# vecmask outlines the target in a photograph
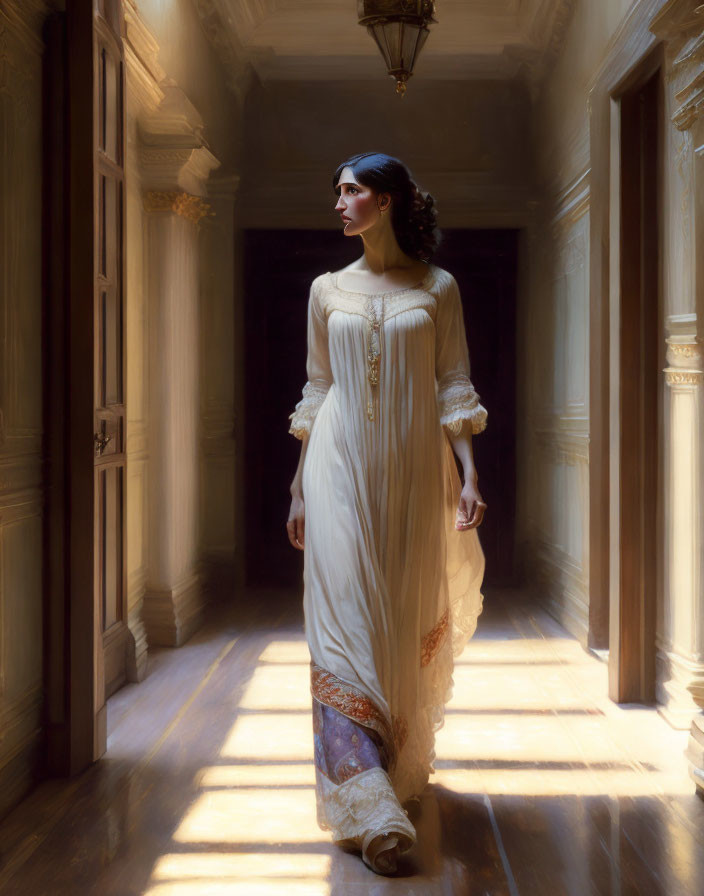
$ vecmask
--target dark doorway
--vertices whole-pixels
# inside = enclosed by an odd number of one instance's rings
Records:
[[[303,554],[290,547],[285,528],[290,502],[289,489],[297,464],[301,443],[288,433],[288,417],[299,398],[305,381],[307,300],[311,281],[320,273],[337,270],[360,256],[362,242],[343,239],[337,231],[249,230],[244,234],[244,279],[246,343],[246,584],[296,586],[302,581]],[[455,275],[462,295],[472,369],[472,380],[490,416],[487,430],[472,440],[482,495],[489,508],[479,533],[487,560],[486,584],[510,584],[514,583],[515,453],[515,326],[517,231],[445,229],[443,244],[432,261]]]
[[[619,345],[619,528],[619,562],[618,593],[612,596],[609,646],[610,696],[619,702],[653,702],[655,698],[655,641],[657,585],[657,550],[658,414],[659,340],[660,292],[658,199],[661,180],[659,163],[661,74],[646,72],[643,80],[620,97],[621,150],[620,155],[620,328],[614,336]]]

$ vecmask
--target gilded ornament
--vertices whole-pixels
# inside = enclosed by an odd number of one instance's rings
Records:
[[[699,371],[672,369],[665,370],[666,378],[667,385],[701,385],[704,381],[704,373]]]
[[[146,210],[152,212],[171,211],[197,224],[205,216],[214,216],[214,212],[210,211],[211,206],[199,197],[182,191],[157,191],[153,190],[146,193],[144,203]]]
[[[374,420],[374,408],[373,404],[374,388],[379,384],[379,375],[381,351],[381,331],[384,315],[384,295],[380,296],[380,306],[374,301],[374,297],[370,297],[365,306],[365,311],[367,318],[367,377],[372,391],[367,404],[367,415],[370,420]]]

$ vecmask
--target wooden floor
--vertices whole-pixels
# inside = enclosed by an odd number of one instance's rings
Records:
[[[107,757],[77,780],[45,783],[0,825],[0,894],[63,896],[148,894],[152,896],[316,896],[501,894],[529,896],[627,896],[694,896],[704,893],[704,802],[694,795],[683,754],[688,733],[672,730],[653,708],[615,705],[606,698],[608,668],[520,595],[488,591],[478,631],[456,666],[454,697],[437,740],[437,772],[425,793],[417,826],[419,842],[396,879],[378,878],[355,857],[334,849],[315,822],[308,661],[295,594],[283,606],[252,594],[248,619],[220,609],[201,632],[179,651],[152,651],[148,679],[120,691],[109,703],[110,736]]]

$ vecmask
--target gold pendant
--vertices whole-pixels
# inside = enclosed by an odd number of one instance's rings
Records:
[[[374,410],[373,405],[374,387],[378,386],[379,378],[381,347],[380,329],[383,318],[383,297],[382,295],[381,315],[378,315],[373,299],[369,299],[365,308],[368,322],[367,337],[367,376],[371,391],[371,395],[368,400],[367,407],[367,415],[369,420],[374,420]]]

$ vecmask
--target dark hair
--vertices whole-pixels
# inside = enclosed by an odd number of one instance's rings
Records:
[[[337,183],[343,169],[349,167],[359,183],[381,193],[390,193],[392,200],[391,223],[398,243],[403,252],[415,259],[429,262],[440,244],[442,236],[436,225],[437,214],[433,197],[419,189],[406,165],[397,158],[378,152],[367,152],[352,156],[338,166],[333,176],[333,188],[337,193]]]

